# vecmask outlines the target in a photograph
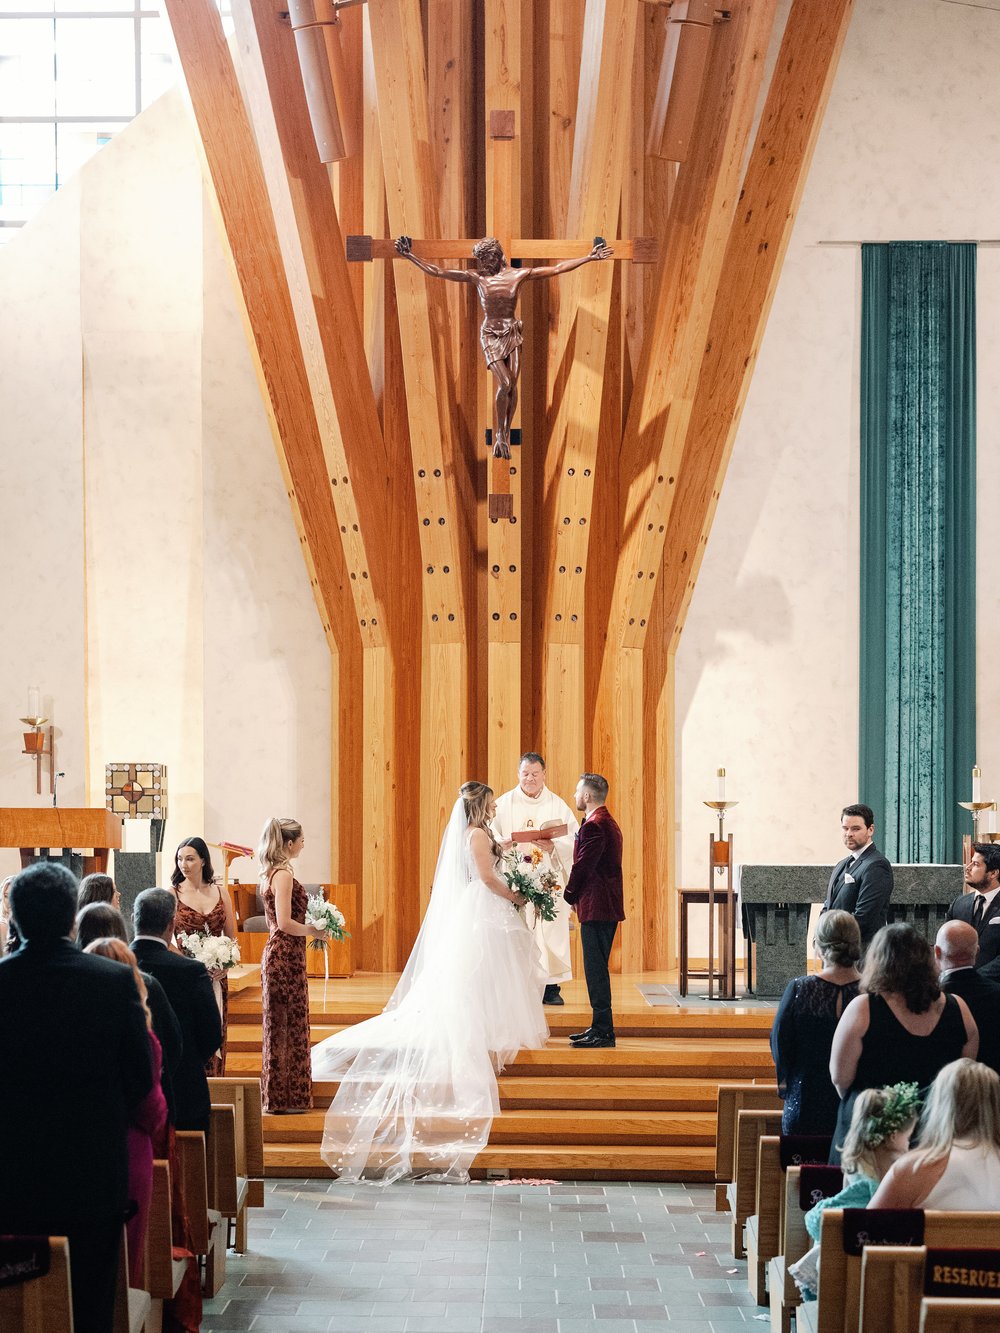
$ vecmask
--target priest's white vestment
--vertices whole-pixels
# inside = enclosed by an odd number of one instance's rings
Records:
[[[564,889],[572,867],[575,835],[579,825],[576,814],[566,802],[545,787],[535,796],[526,795],[519,786],[498,797],[492,829],[499,842],[509,840],[513,833],[541,828],[543,824],[566,823],[569,830],[566,836],[554,839],[542,839],[538,844],[518,843],[519,848],[526,851],[535,844],[544,855],[541,869],[552,869]],[[571,909],[560,894],[557,899],[558,915],[553,922],[544,922],[536,918],[532,927],[542,966],[546,973],[549,985],[572,979],[569,938]]]

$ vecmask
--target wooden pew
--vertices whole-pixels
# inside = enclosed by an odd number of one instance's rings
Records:
[[[225,1216],[234,1218],[234,1247],[237,1253],[245,1253],[247,1236],[247,1209],[264,1205],[264,1153],[261,1086],[258,1078],[212,1078],[208,1080],[213,1105],[232,1105],[235,1118],[235,1150],[237,1179],[245,1184],[242,1204],[235,1215],[223,1212]]]
[[[785,1174],[781,1230],[781,1252],[768,1265],[768,1284],[772,1333],[790,1333],[791,1313],[801,1306],[801,1295],[787,1268],[803,1257],[813,1244],[804,1222],[805,1213],[816,1201],[817,1197],[831,1197],[843,1187],[843,1173],[839,1167],[810,1168],[804,1183],[802,1166],[790,1166]],[[803,1198],[804,1189],[808,1197]]]
[[[717,1211],[727,1210],[727,1188],[735,1178],[736,1144],[736,1124],[738,1112],[743,1109],[780,1110],[782,1103],[774,1086],[750,1083],[721,1084],[718,1088],[715,1178],[715,1205]]]
[[[145,1290],[129,1287],[129,1257],[126,1228],[123,1228],[121,1249],[115,1298],[113,1333],[143,1333],[151,1314],[151,1298]]]
[[[756,1181],[755,1212],[747,1220],[745,1230],[748,1271],[748,1286],[758,1305],[768,1305],[766,1291],[767,1264],[779,1253],[781,1210],[783,1199],[783,1175],[781,1166],[780,1135],[764,1135],[759,1139]]]
[[[73,1333],[69,1246],[66,1237],[49,1237],[49,1267],[47,1273],[0,1289],[0,1328],[5,1333]]]
[[[776,1135],[780,1130],[782,1110],[742,1110],[736,1112],[736,1145],[734,1179],[726,1188],[726,1197],[731,1213],[731,1245],[734,1256],[739,1259],[745,1258],[744,1228],[755,1207],[759,1140],[766,1135]]]
[[[861,1325],[862,1266],[864,1255],[848,1254],[845,1249],[844,1211],[830,1208],[823,1215],[819,1272],[820,1276],[819,1301],[802,1305],[797,1313],[797,1326],[820,1333],[857,1333]],[[934,1248],[981,1248],[1000,1249],[1000,1212],[964,1212],[931,1210],[922,1213],[923,1228],[922,1245]],[[903,1210],[896,1210],[895,1219],[902,1224],[906,1219]],[[872,1216],[873,1229],[878,1224]]]
[[[987,1333],[991,1330],[1000,1329],[1000,1300],[981,1299],[956,1299],[925,1297],[920,1303],[919,1333]]]
[[[919,1247],[878,1246],[866,1247],[862,1260],[860,1333],[881,1333],[887,1329],[916,1329],[923,1326],[922,1306],[929,1305],[932,1313],[931,1327],[946,1330],[973,1326],[963,1322],[955,1325],[948,1321],[957,1313],[965,1320],[965,1311],[970,1308],[976,1310],[977,1331],[1000,1326],[1000,1290],[992,1298],[977,1293],[971,1298],[957,1295],[945,1297],[925,1295],[930,1275],[936,1264],[952,1262],[963,1266],[969,1253]],[[989,1268],[995,1268],[1000,1252],[990,1254]],[[983,1322],[985,1309],[993,1322]]]
[[[147,1326],[158,1330],[162,1325],[162,1306],[164,1301],[174,1299],[186,1270],[187,1260],[173,1258],[172,1201],[170,1170],[169,1163],[164,1160],[153,1160],[153,1188],[145,1246],[145,1272],[144,1287],[153,1302]]]
[[[174,1140],[194,1253],[199,1257],[203,1275],[203,1292],[210,1297],[217,1295],[225,1280],[227,1237],[227,1221],[218,1210],[209,1206],[207,1154],[204,1134],[199,1131],[178,1131]]]

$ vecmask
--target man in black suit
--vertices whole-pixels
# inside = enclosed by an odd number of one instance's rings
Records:
[[[10,907],[23,943],[16,953],[0,960],[0,1139],[0,1234],[66,1235],[69,1239],[74,1322],[77,1333],[107,1333],[111,1329],[122,1231],[128,1200],[127,1130],[130,1115],[152,1088],[149,1034],[131,969],[107,959],[80,953],[69,940],[76,912],[77,882],[66,866],[42,861],[22,871],[11,884]]]
[[[861,931],[862,949],[866,948],[875,933],[888,922],[888,908],[893,886],[893,873],[889,862],[874,845],[874,813],[868,805],[854,804],[843,808],[841,821],[842,837],[849,854],[835,866],[831,876],[822,910],[844,910],[855,916]]]
[[[977,967],[994,980],[1000,980],[1000,844],[975,844],[969,863],[965,867],[966,891],[952,903],[947,916],[947,921],[963,921],[976,928],[979,944]]]
[[[936,937],[935,952],[941,972],[942,990],[965,999],[979,1030],[978,1059],[1000,1074],[1000,984],[986,977],[975,967],[979,941],[975,928],[965,921],[951,920],[942,925]]]
[[[176,903],[174,895],[163,889],[149,888],[138,895],[132,907],[136,933],[131,945],[140,968],[154,976],[161,984],[180,1024],[183,1046],[180,1062],[173,1074],[175,1124],[178,1129],[208,1132],[211,1104],[205,1068],[206,1062],[219,1049],[222,1039],[221,1017],[208,972],[200,962],[172,952],[168,946],[172,937]]]

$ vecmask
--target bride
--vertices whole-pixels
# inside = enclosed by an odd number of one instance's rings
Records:
[[[329,1037],[313,1049],[313,1079],[339,1081],[339,1088],[327,1114],[321,1155],[341,1180],[371,1179],[384,1183],[418,1177],[464,1183],[473,1159],[485,1147],[499,1102],[495,1073],[522,1048],[541,1048],[549,1035],[540,998],[545,984],[531,933],[515,908],[525,900],[506,885],[498,870],[500,850],[488,825],[496,807],[491,789],[478,781],[462,785],[442,842],[427,912],[408,962],[383,1014]]]

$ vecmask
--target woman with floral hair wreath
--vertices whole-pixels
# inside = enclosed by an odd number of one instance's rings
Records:
[[[842,1147],[841,1160],[845,1175],[845,1186],[836,1194],[820,1201],[804,1215],[805,1226],[814,1243],[813,1248],[789,1269],[805,1300],[814,1300],[818,1284],[819,1244],[823,1213],[826,1209],[861,1208],[868,1207],[886,1174],[907,1150],[920,1110],[919,1090],[915,1083],[900,1083],[890,1087],[865,1089],[855,1100],[850,1126]]]

